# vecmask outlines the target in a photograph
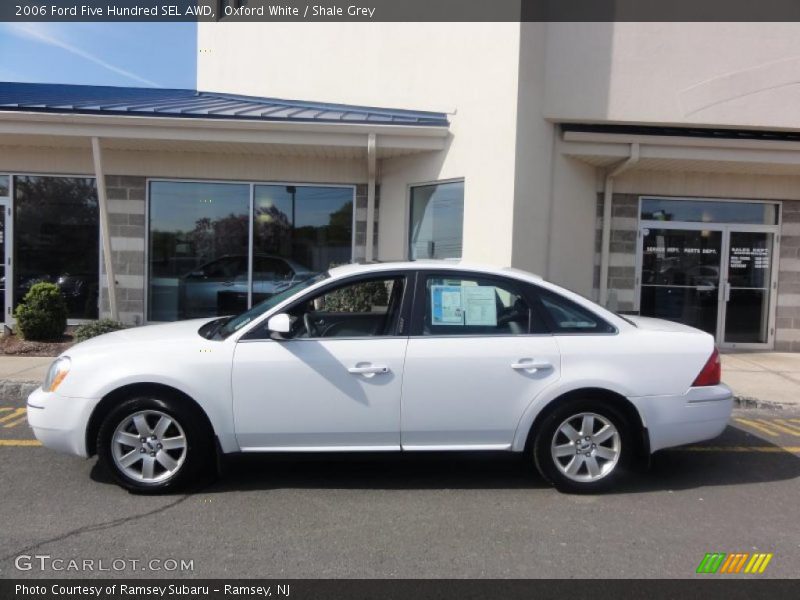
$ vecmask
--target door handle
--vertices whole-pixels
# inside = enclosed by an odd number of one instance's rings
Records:
[[[544,370],[553,368],[553,365],[549,361],[539,360],[522,359],[518,362],[512,363],[511,367],[516,370],[525,370],[531,372],[535,372],[539,370]]]
[[[731,286],[730,282],[726,282],[725,285],[725,302],[729,302],[730,301],[731,291]]]
[[[362,374],[366,375],[383,374],[387,373],[391,370],[387,366],[383,365],[370,365],[366,366],[354,366],[347,369],[349,373],[354,374]]]

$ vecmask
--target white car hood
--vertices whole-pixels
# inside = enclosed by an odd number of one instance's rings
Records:
[[[679,323],[663,319],[630,315],[624,315],[624,317],[635,324],[639,328],[645,330],[667,332],[694,333],[706,333],[698,329]]]
[[[115,347],[128,346],[141,343],[176,342],[183,340],[197,341],[201,339],[197,330],[204,324],[215,319],[211,318],[203,318],[153,325],[134,327],[101,335],[78,344],[67,350],[64,354],[70,356],[86,352],[107,351]]]

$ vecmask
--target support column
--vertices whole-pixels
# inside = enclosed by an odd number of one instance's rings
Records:
[[[610,244],[613,214],[612,208],[613,192],[613,182],[614,178],[636,165],[639,161],[640,151],[639,143],[631,143],[629,158],[620,163],[606,175],[604,182],[604,199],[601,244],[600,283],[599,284],[599,304],[608,308],[608,287],[610,256]]]
[[[366,262],[370,262],[374,260],[374,222],[375,208],[376,164],[376,135],[372,133],[368,134],[367,147],[368,176],[367,195],[367,208],[366,239],[365,258]]]
[[[103,167],[101,143],[99,137],[92,137],[92,148],[98,198],[101,237],[103,250],[104,266],[106,274],[110,313],[112,319],[118,320],[118,314],[116,294],[116,284],[114,275],[110,234],[110,229],[105,178]]]

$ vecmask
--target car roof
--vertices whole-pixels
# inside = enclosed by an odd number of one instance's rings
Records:
[[[526,271],[511,267],[499,267],[495,265],[490,265],[467,261],[424,259],[426,260],[387,262],[380,262],[349,264],[335,267],[329,270],[330,276],[336,278],[356,274],[394,270],[420,270],[424,269],[474,271],[484,273],[497,275],[514,276],[518,278],[532,280],[543,280],[540,276]]]

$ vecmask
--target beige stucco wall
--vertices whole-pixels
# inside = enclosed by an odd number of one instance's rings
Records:
[[[451,134],[446,151],[380,160],[381,204],[378,255],[382,260],[407,257],[408,186],[412,184],[465,177],[464,258],[505,265],[511,263],[514,190],[517,90],[519,73],[520,29],[519,23],[347,23],[333,28],[323,24],[298,23],[254,24],[202,23],[198,25],[198,88],[203,89],[266,96],[445,112],[449,113]]]
[[[189,145],[185,150],[169,152],[157,151],[104,150],[103,155],[105,172],[116,174],[167,178],[330,183],[361,183],[367,180],[366,162],[362,160],[295,156],[213,152],[193,152]],[[87,147],[7,146],[0,145],[0,172],[94,175],[92,156],[87,139]]]
[[[563,120],[718,125],[753,127],[799,128],[800,115],[800,23],[553,23],[548,26],[546,113],[549,118]]]

